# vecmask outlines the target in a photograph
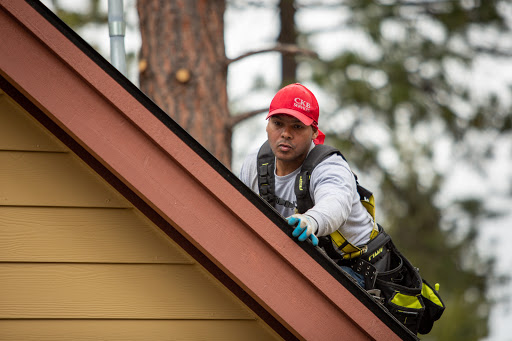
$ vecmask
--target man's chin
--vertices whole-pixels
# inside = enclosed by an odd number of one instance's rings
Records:
[[[293,161],[296,157],[292,151],[291,150],[289,151],[284,152],[282,151],[278,151],[275,153],[274,153],[276,158],[283,161]]]

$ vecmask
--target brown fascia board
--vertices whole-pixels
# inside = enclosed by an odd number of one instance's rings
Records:
[[[286,339],[417,340],[414,336],[353,282],[342,273],[338,267],[309,243],[297,243],[289,237],[290,232],[283,219],[244,185],[227,169],[112,66],[52,13],[38,1],[22,1],[0,0],[0,86],[21,104],[183,247]]]

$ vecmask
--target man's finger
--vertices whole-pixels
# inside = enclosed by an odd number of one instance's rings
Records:
[[[287,218],[286,219],[288,223],[288,224],[293,226],[293,225],[297,224],[298,220],[300,223],[300,219],[299,219],[295,217],[292,216]]]
[[[293,236],[296,237],[300,236],[303,231],[305,230],[305,226],[304,228],[300,227],[300,223],[294,230],[292,233]]]
[[[307,230],[306,228],[300,236],[299,236],[298,240],[301,241],[305,241],[308,237]]]

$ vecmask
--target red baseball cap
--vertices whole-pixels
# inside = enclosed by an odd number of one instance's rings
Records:
[[[318,128],[319,110],[319,105],[313,93],[300,83],[295,83],[284,87],[275,95],[270,105],[269,112],[266,118],[267,119],[276,114],[284,114],[292,116],[298,119],[306,125],[310,125],[317,129],[319,133],[317,138],[314,141],[315,144],[323,144],[325,136]]]

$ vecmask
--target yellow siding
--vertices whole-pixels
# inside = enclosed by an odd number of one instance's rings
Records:
[[[279,340],[279,336],[174,242],[8,96],[0,90],[0,340],[67,340],[71,339],[146,340],[174,339],[187,340]]]
[[[68,207],[46,207],[0,206],[0,260],[11,262],[42,262],[135,263],[194,264],[193,259],[167,239],[160,230],[156,229],[148,219],[133,209],[127,209]]]
[[[1,151],[0,156],[0,202],[4,205],[10,205],[88,207],[129,207],[129,202],[123,198],[111,188],[105,186],[105,181],[98,181],[97,175],[78,161],[77,157],[71,153],[38,152],[26,151]]]
[[[4,318],[90,318],[99,319],[103,318],[130,319],[252,319],[252,314],[217,286],[195,266],[188,265],[136,264],[92,264],[2,263],[0,267],[0,291],[4,297],[0,306],[0,315]]]
[[[0,150],[45,151],[54,151],[52,152],[66,151],[65,147],[52,135],[46,130],[41,128],[39,124],[32,118],[20,107],[13,102],[11,98],[6,95],[0,89]]]
[[[33,341],[48,340],[59,341],[82,340],[136,341],[161,340],[200,341],[224,341],[229,340],[252,341],[259,341],[274,340],[274,338],[259,325],[253,321],[213,320],[204,321],[190,320],[144,320],[140,321],[126,320],[116,320],[112,321],[100,320],[91,321],[87,320],[55,320],[43,321],[39,320],[27,321],[22,320],[6,321],[0,320],[0,332],[5,340],[14,340]],[[101,337],[98,337],[98,330],[101,330]]]

